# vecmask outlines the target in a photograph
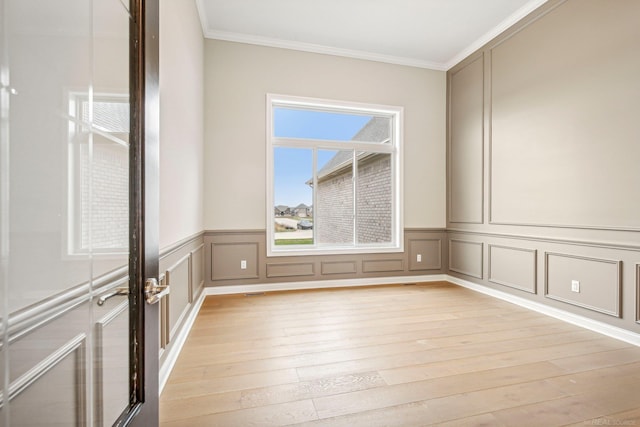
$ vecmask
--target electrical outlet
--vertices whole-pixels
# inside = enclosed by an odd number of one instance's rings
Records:
[[[417,262],[422,262],[422,256],[421,254],[417,254],[417,258],[416,256]]]
[[[245,260],[241,260],[240,268],[243,269],[247,269],[247,261]]]
[[[572,280],[571,283],[571,291],[574,292],[579,293],[580,291],[580,282],[577,280]]]

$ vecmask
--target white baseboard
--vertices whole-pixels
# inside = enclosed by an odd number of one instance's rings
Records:
[[[205,288],[206,295],[216,295],[239,294],[262,292],[284,291],[310,289],[322,289],[348,287],[373,286],[383,285],[432,282],[448,280],[448,276],[443,274],[437,275],[411,276],[372,278],[332,280],[293,282],[245,285],[219,286]]]
[[[160,369],[159,380],[159,393],[161,393],[166,383],[206,296],[294,290],[370,286],[446,281],[520,306],[602,334],[640,347],[640,334],[636,333],[533,301],[474,283],[466,280],[444,274],[437,275],[411,276],[315,281],[225,286],[206,287],[192,308],[175,338]]]
[[[640,334],[636,333],[601,322],[533,301],[474,283],[466,280],[451,276],[447,276],[447,281],[472,290],[506,301],[520,306],[558,319],[628,343],[636,346],[640,346]]]
[[[180,328],[178,332],[174,337],[171,346],[167,352],[164,362],[161,364],[159,372],[159,395],[161,394],[168,380],[172,370],[182,349],[195,321],[206,296],[206,287],[200,294],[198,298],[194,303]]]

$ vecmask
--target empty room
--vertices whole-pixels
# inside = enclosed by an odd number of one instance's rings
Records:
[[[430,426],[640,425],[640,0],[409,0],[392,1],[191,0],[0,0],[0,180],[0,426]]]

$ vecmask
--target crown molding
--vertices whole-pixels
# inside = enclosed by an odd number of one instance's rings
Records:
[[[208,30],[209,25],[207,17],[205,12],[205,8],[203,4],[203,0],[195,0],[196,7],[202,29],[202,32],[206,39],[206,34]]]
[[[492,29],[454,56],[448,61],[446,63],[442,64],[445,70],[448,70],[463,60],[509,28],[525,17],[530,13],[547,2],[549,0],[532,0],[530,1]]]
[[[205,38],[249,44],[293,50],[322,54],[345,57],[364,60],[408,66],[428,69],[440,71],[446,71],[445,64],[412,58],[381,54],[357,50],[345,49],[308,43],[278,39],[252,35],[222,31],[214,31],[210,30],[205,32]]]

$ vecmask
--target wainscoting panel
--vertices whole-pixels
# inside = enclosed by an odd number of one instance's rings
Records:
[[[284,277],[313,276],[315,273],[315,267],[314,263],[307,262],[299,263],[292,262],[288,263],[267,263],[266,268],[266,277],[271,278]]]
[[[190,315],[194,308],[194,303],[201,294],[205,277],[204,255],[205,251],[203,232],[186,239],[166,249],[161,253],[160,266],[160,282],[170,286],[170,293],[161,299],[159,303],[159,325],[160,345],[159,354],[161,370],[174,350],[174,342],[184,324],[184,319]]]
[[[409,239],[409,246],[408,250],[409,262],[409,270],[412,271],[439,270],[442,268],[442,239]],[[421,260],[417,260],[419,256]]]
[[[620,317],[621,313],[621,262],[616,260],[598,259],[559,253],[545,253],[545,295],[549,298],[564,302],[613,316]],[[572,281],[579,281],[579,292],[572,292]]]
[[[483,223],[483,191],[484,173],[483,150],[484,66],[484,55],[479,55],[470,62],[450,74],[449,98],[449,113],[450,117],[448,157],[449,161],[449,173],[448,177],[449,223]]]
[[[211,247],[212,259],[212,267],[211,276],[212,280],[243,279],[259,278],[258,265],[258,243],[223,243],[219,243],[212,243]],[[243,260],[246,261],[246,268],[243,269],[241,264]]]
[[[11,384],[9,393],[11,402],[11,426],[47,426],[53,418],[61,425],[80,426],[85,425],[88,393],[86,379],[86,336],[78,336],[37,365],[25,375]]]
[[[443,229],[416,229],[404,230],[404,252],[386,253],[367,253],[322,255],[266,256],[266,232],[262,230],[230,230],[205,232],[204,241],[205,267],[207,272],[205,286],[260,285],[280,282],[334,280],[383,277],[401,274],[405,275],[442,274],[446,272],[446,264],[448,259],[446,233]],[[238,269],[242,259],[247,259],[247,270]],[[422,254],[421,262],[417,261],[416,254]]]
[[[197,248],[190,252],[191,258],[191,289],[190,302],[193,302],[194,298],[199,295],[202,290],[204,286],[204,244],[200,244]]]
[[[479,242],[466,241],[462,240],[451,239],[449,242],[449,270],[458,273],[481,279],[483,278],[483,243]]]
[[[169,324],[168,303],[168,299],[165,295],[159,302],[159,311],[158,309],[159,317],[159,356],[162,356],[169,342]]]
[[[363,273],[371,273],[394,272],[404,271],[404,264],[403,260],[399,259],[384,259],[382,260],[367,260],[363,261],[362,265],[362,269]]]
[[[129,306],[127,301],[120,303],[105,316],[96,322],[95,359],[95,418],[98,425],[113,425],[116,420],[128,403],[129,387],[129,339],[128,334],[122,332],[129,330]]]
[[[321,275],[346,274],[355,274],[357,271],[357,265],[356,261],[336,261],[326,262],[322,261],[321,264]]]
[[[527,249],[489,244],[488,249],[489,262],[488,281],[501,285],[510,287],[532,293],[536,294],[536,286],[537,280],[536,275],[537,267],[536,263],[537,253],[536,249]]]
[[[636,323],[640,323],[640,264],[636,264]]]
[[[170,288],[170,292],[166,297],[169,310],[169,341],[172,338],[179,324],[190,304],[190,297],[189,293],[190,287],[190,254],[188,254],[166,270],[166,276],[167,283]]]

